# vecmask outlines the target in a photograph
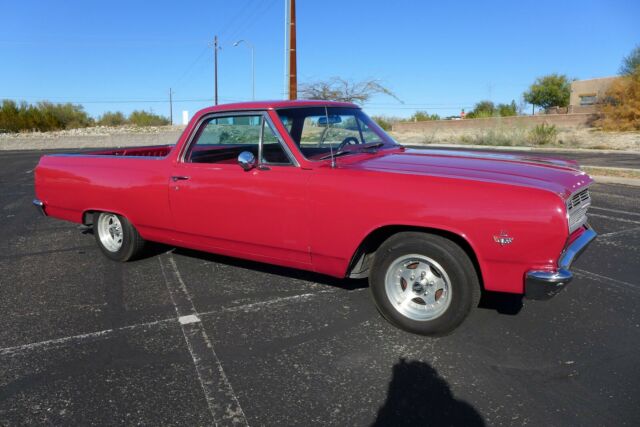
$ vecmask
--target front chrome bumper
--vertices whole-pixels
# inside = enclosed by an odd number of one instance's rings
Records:
[[[527,272],[525,280],[525,297],[538,300],[546,300],[551,298],[561,291],[573,278],[573,274],[569,269],[571,265],[597,236],[596,232],[589,227],[573,242],[565,250],[558,263],[558,269],[554,271],[544,271],[536,270]]]
[[[42,216],[47,216],[47,215],[44,209],[44,204],[41,200],[37,199],[33,199],[32,203],[34,206]]]

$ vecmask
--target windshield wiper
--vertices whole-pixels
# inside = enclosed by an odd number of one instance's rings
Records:
[[[385,145],[383,142],[377,142],[373,143],[369,143],[357,145],[349,147],[355,147],[355,149],[343,150],[338,151],[332,154],[329,154],[319,158],[321,160],[328,159],[332,157],[336,157],[348,154],[352,154],[364,152],[373,153],[378,152],[374,149],[381,147]]]
[[[328,159],[334,157],[338,157],[343,155],[352,154],[356,152],[349,150],[344,150],[342,151],[338,151],[332,154],[330,154],[320,157],[319,160],[323,160]]]

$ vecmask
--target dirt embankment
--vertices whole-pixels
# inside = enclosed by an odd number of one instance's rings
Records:
[[[640,152],[640,132],[607,132],[591,129],[557,129],[554,135],[543,144],[533,142],[537,138],[532,138],[532,130],[517,128],[499,127],[487,129],[469,129],[453,130],[449,129],[421,130],[422,131],[412,130],[391,132],[392,136],[400,143],[411,145],[445,144],[464,145],[527,147],[578,149],[591,149],[635,151]]]

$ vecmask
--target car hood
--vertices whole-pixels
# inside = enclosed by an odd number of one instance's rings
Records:
[[[581,171],[576,161],[516,154],[507,154],[490,152],[422,149],[406,149],[362,160],[345,167],[379,171],[425,175],[484,181],[539,188],[552,191],[565,198],[594,181],[585,172]]]

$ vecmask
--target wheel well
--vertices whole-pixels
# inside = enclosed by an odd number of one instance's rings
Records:
[[[90,226],[93,225],[93,216],[94,212],[98,212],[93,210],[89,210],[82,213],[82,224],[86,226]]]
[[[480,283],[483,287],[482,275],[477,257],[471,246],[466,239],[455,233],[440,229],[421,227],[391,225],[379,228],[370,233],[361,243],[354,254],[347,270],[347,276],[353,278],[359,278],[368,277],[369,267],[377,250],[383,242],[393,235],[402,232],[412,231],[421,232],[437,235],[448,239],[452,241],[462,248],[472,261],[477,272]]]

